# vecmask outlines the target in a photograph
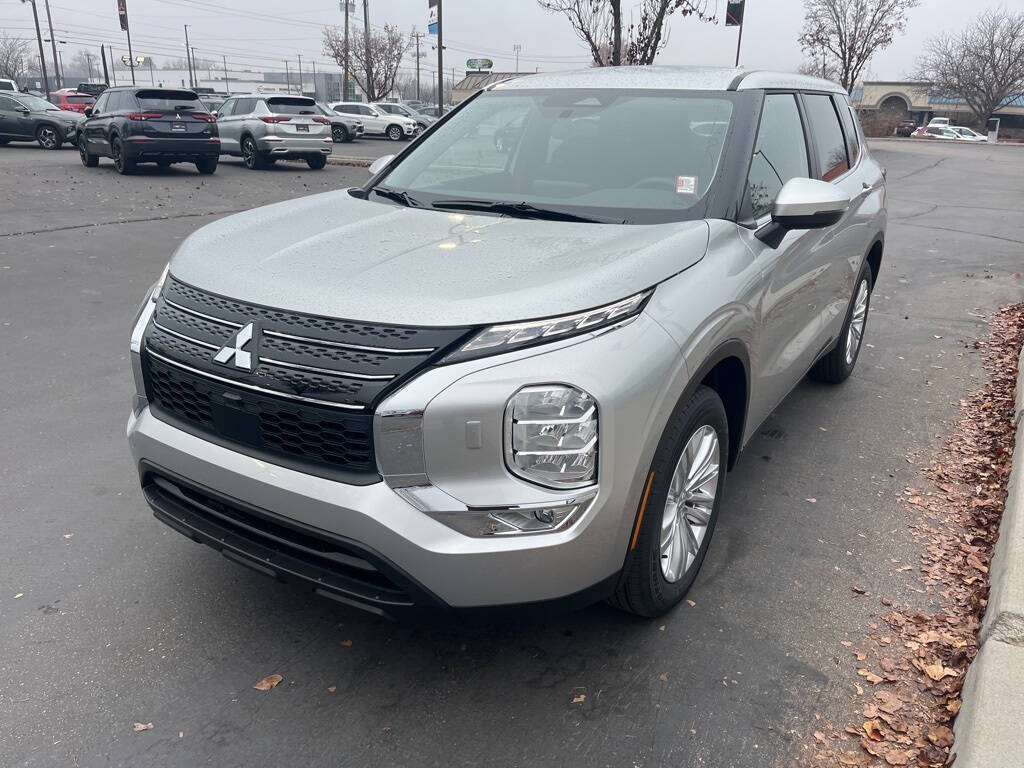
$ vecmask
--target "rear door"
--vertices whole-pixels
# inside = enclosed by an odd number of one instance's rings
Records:
[[[14,138],[18,137],[17,104],[14,99],[4,94],[0,94],[0,136],[7,138]]]
[[[237,122],[233,121],[234,112],[240,101],[239,99],[230,98],[221,105],[217,115],[217,121],[221,143],[221,153],[236,153],[240,151],[239,134],[237,127]]]
[[[313,100],[307,98],[282,96],[266,98],[266,104],[272,119],[277,120],[271,124],[274,134],[290,138],[327,138],[331,132],[328,118],[320,114]]]
[[[91,154],[104,155],[109,154],[109,144],[107,140],[106,121],[105,113],[110,106],[111,98],[114,94],[104,91],[93,106],[92,116],[86,119],[82,125],[82,132],[85,138],[87,146]]]
[[[365,132],[376,134],[383,134],[387,126],[387,120],[376,110],[366,105],[360,104],[358,107],[359,113],[363,119]]]
[[[140,117],[146,137],[157,139],[170,139],[201,142],[208,142],[213,136],[212,124],[214,120],[196,93],[186,90],[156,89],[141,89],[135,92],[135,102],[138,109],[136,123]]]

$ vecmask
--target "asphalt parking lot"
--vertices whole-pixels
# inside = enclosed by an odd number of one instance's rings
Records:
[[[317,173],[290,162],[257,174],[228,159],[212,177],[199,177],[189,165],[119,177],[107,160],[87,171],[72,150],[46,152],[29,146],[0,148],[0,493],[0,761],[5,766],[717,766],[792,765],[818,717],[839,722],[853,692],[843,639],[857,640],[884,607],[851,591],[851,585],[921,605],[916,574],[917,555],[899,497],[955,417],[957,401],[980,381],[980,357],[969,344],[984,335],[985,314],[1023,296],[1024,148],[882,142],[874,145],[889,177],[889,237],[859,367],[838,389],[805,382],[766,421],[730,476],[720,526],[688,603],[653,624],[600,606],[561,616],[503,615],[462,622],[389,623],[268,581],[183,538],[154,520],[142,500],[123,434],[133,388],[127,360],[129,324],[144,293],[183,237],[216,217],[262,204],[349,185],[365,178],[365,169],[330,165]],[[252,683],[273,672],[285,678],[273,692],[255,692]],[[152,730],[134,733],[133,722],[153,723]]]

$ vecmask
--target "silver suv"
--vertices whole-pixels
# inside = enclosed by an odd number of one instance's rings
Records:
[[[313,99],[304,97],[284,96],[243,95],[230,97],[216,113],[221,145],[221,154],[241,156],[249,169],[258,170],[273,164],[277,159],[304,159],[311,169],[322,169],[326,164],[326,158],[332,151],[333,141],[331,119],[323,115]]]
[[[498,84],[474,96],[399,157],[379,161],[365,186],[302,198],[226,218],[202,228],[184,242],[140,309],[130,343],[137,392],[127,432],[147,502],[165,524],[263,574],[304,584],[342,603],[389,615],[422,606],[464,607],[547,601],[588,602],[603,598],[646,617],[661,614],[680,601],[702,566],[720,510],[727,471],[758,426],[805,375],[833,384],[844,381],[856,365],[882,257],[886,224],[884,171],[869,154],[846,94],[831,82],[795,75],[737,70],[652,67],[538,75]],[[508,147],[495,149],[494,133],[511,124]],[[630,143],[639,126],[659,126]]]

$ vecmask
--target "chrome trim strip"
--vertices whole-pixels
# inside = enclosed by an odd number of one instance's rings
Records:
[[[565,419],[556,418],[537,420],[532,420],[512,419],[512,424],[535,425],[544,425],[555,424],[559,425],[568,424],[580,424],[591,420],[596,412],[596,406],[592,406],[585,414],[577,418]]]
[[[322,400],[270,390],[241,382],[235,381],[202,371],[170,359],[147,348],[148,354],[166,363],[202,377],[230,385],[262,393],[272,397],[277,397],[329,407],[349,410],[364,411],[365,407]]]
[[[239,324],[203,313],[183,306],[165,297],[162,300],[168,305],[175,309],[197,317],[234,328],[241,328],[244,324]]]
[[[154,319],[153,322],[154,327],[167,334],[188,342],[214,350],[220,350],[221,346],[198,340],[184,334],[174,331],[163,326]]]
[[[387,375],[378,375],[362,374],[339,371],[299,364],[290,363],[274,359],[260,356],[259,362],[266,363],[287,368],[305,371],[344,378],[373,381],[388,381],[394,379],[395,375],[391,374]]]
[[[416,354],[426,354],[436,351],[436,348],[424,348],[402,349],[366,346],[347,343],[336,342],[300,336],[269,330],[263,330],[262,335],[325,346],[334,347],[358,351],[362,351],[393,355]]]
[[[513,449],[514,455],[521,456],[559,456],[580,455],[585,454],[591,451],[597,443],[597,438],[595,437],[582,448],[573,450],[530,451],[521,451]]]

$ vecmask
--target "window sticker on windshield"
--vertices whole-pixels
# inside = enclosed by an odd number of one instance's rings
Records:
[[[695,195],[697,186],[697,177],[693,176],[678,176],[676,186],[676,194],[684,194]]]

